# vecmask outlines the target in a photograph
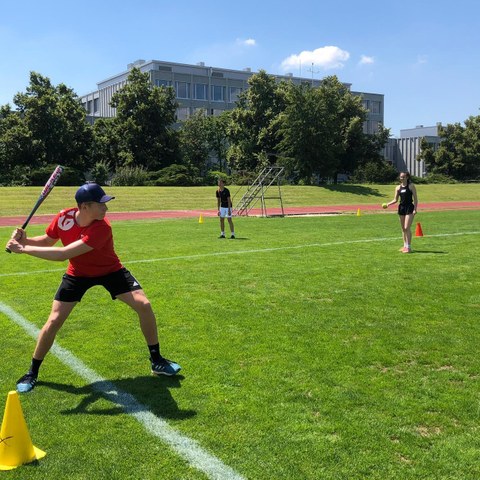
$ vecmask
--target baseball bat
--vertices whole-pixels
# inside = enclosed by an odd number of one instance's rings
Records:
[[[52,190],[63,171],[63,166],[58,165],[55,169],[50,177],[46,183],[33,208],[23,224],[21,228],[24,230],[37,210]],[[11,252],[7,247],[5,251],[11,254]]]

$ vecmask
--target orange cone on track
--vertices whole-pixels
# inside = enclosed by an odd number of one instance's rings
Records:
[[[416,226],[415,236],[420,237],[424,236],[423,235],[423,233],[422,228],[420,223],[417,223]]]

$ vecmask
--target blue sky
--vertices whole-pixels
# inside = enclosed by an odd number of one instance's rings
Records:
[[[138,0],[132,3],[104,0],[74,2],[54,0],[16,2],[4,0],[1,5],[0,26],[0,105],[11,103],[16,92],[24,92],[29,83],[29,71],[35,71],[49,78],[55,84],[64,83],[79,95],[95,90],[97,82],[126,70],[128,64],[138,59],[193,63],[202,61],[209,66],[239,69],[250,67],[254,72],[263,69],[270,73],[291,73],[311,78],[337,75],[341,81],[353,84],[351,90],[385,94],[385,125],[395,137],[403,130],[420,125],[431,126],[437,123],[462,123],[471,115],[479,115],[480,99],[480,9],[478,0],[459,0],[455,2],[418,0],[360,2],[351,0],[337,1],[305,0],[301,2],[246,0],[235,2]]]

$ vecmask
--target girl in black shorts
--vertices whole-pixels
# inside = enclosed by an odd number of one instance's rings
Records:
[[[391,202],[387,203],[387,207],[398,202],[400,200],[398,207],[398,213],[402,230],[404,246],[399,250],[403,253],[411,253],[411,240],[412,238],[411,227],[414,217],[417,212],[418,199],[415,186],[411,181],[409,172],[400,172],[400,185],[397,186],[395,190],[395,197]]]

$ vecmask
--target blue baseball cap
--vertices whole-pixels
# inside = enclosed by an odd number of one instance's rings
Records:
[[[86,183],[78,189],[75,195],[75,199],[78,204],[88,202],[92,202],[105,203],[115,198],[115,197],[107,195],[103,189],[99,185],[95,183]]]

